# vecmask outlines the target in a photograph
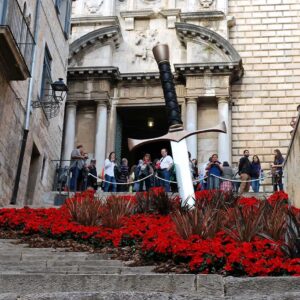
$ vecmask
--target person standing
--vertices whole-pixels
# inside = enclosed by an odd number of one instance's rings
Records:
[[[197,159],[193,158],[195,159],[192,159],[193,169],[193,182],[194,190],[196,191],[201,189],[201,185],[199,180],[199,176],[198,163]]]
[[[89,173],[94,176],[90,176],[90,174],[87,179],[87,185],[88,189],[90,187],[94,189],[96,192],[97,188],[97,177],[96,160],[94,159],[92,159],[88,167],[88,173]]]
[[[162,158],[160,160],[160,173],[163,180],[161,180],[161,184],[164,188],[166,193],[167,192],[170,192],[170,172],[173,165],[173,160],[171,156],[169,155],[168,154],[167,149],[163,148],[161,151]]]
[[[137,191],[135,189],[134,186],[136,184],[132,183],[136,180],[135,173],[137,166],[138,165],[133,165],[130,170],[129,179],[129,191],[130,193],[135,192]]]
[[[117,191],[116,186],[116,181],[114,171],[114,169],[116,165],[116,157],[115,152],[111,152],[109,155],[109,156],[105,161],[104,168],[104,172],[105,176],[104,176],[106,183],[105,181],[104,188],[104,192],[108,192],[111,186],[112,192],[116,192]]]
[[[123,183],[119,185],[118,184],[117,191],[120,192],[128,192],[128,185],[124,184],[129,182],[129,172],[128,161],[126,158],[122,158],[121,165],[120,167],[115,166],[115,176],[117,183]]]
[[[240,159],[238,168],[241,182],[240,187],[240,193],[249,192],[250,187],[251,173],[251,163],[249,160],[249,150],[244,150],[243,154],[245,155]]]
[[[284,159],[279,149],[275,149],[274,152],[275,158],[274,156],[274,161],[271,165],[272,171],[272,179],[273,189],[275,193],[278,189],[278,186],[280,191],[283,191],[283,181],[282,183],[283,169]]]
[[[71,153],[71,157],[70,170],[71,174],[70,187],[70,191],[76,192],[78,190],[81,176],[82,168],[84,167],[85,161],[85,157],[83,153],[83,145],[78,145]]]
[[[211,158],[211,162],[207,165],[206,169],[208,172],[208,188],[209,190],[218,189],[220,188],[220,179],[217,177],[220,177],[222,174],[223,169],[220,161],[218,161],[218,156],[217,154],[213,154]]]
[[[260,175],[262,170],[261,168],[261,164],[258,156],[256,155],[254,155],[252,160],[251,167],[251,181],[252,179],[251,185],[254,192],[257,193],[259,192],[260,184]]]
[[[220,185],[220,190],[224,191],[225,192],[231,192],[233,189],[233,185],[231,181],[229,180],[232,180],[234,176],[234,172],[232,168],[227,161],[224,161],[223,164],[223,176],[222,176],[224,179]]]
[[[199,174],[199,178],[201,187],[201,190],[207,190],[208,188],[208,172],[207,168],[209,164],[210,164],[212,160],[210,156],[209,161],[201,165]]]
[[[145,188],[147,192],[150,189],[151,185],[151,178],[149,177],[147,177],[154,172],[153,169],[151,159],[151,157],[149,153],[146,153],[143,158],[142,164],[140,166],[138,178],[140,180],[139,186],[139,191],[142,192],[143,190],[144,184],[145,182]],[[140,179],[144,179],[143,181]]]

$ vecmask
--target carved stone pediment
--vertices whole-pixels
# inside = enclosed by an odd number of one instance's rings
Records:
[[[87,34],[83,36],[76,40],[70,45],[69,60],[75,55],[82,51],[86,48],[97,43],[99,43],[103,44],[108,43],[108,42],[112,44],[117,48],[119,45],[120,41],[122,38],[120,27],[117,25],[113,25],[115,26],[110,26],[98,29]]]
[[[175,25],[179,39],[183,44],[188,45],[188,51],[187,60],[185,64],[175,65],[176,72],[181,76],[185,76],[189,74],[202,74],[205,72],[210,72],[213,74],[219,73],[230,75],[232,80],[238,80],[243,74],[242,58],[234,48],[227,40],[217,33],[207,28],[191,24],[183,23],[176,23]]]

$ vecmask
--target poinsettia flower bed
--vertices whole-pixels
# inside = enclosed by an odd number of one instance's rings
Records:
[[[60,240],[72,239],[99,248],[107,246],[120,247],[129,246],[133,249],[139,248],[144,260],[150,259],[160,261],[173,260],[174,264],[188,263],[190,273],[219,274],[226,276],[280,276],[285,275],[300,276],[300,247],[298,238],[300,219],[300,214],[299,210],[289,205],[287,196],[284,192],[275,193],[265,201],[252,198],[241,198],[205,191],[197,193],[195,208],[191,210],[180,208],[178,198],[167,199],[161,190],[153,190],[150,199],[148,194],[124,198],[113,197],[103,204],[95,199],[92,194],[79,194],[73,199],[68,200],[67,204],[59,208],[37,209],[25,207],[20,209],[8,208],[0,209],[0,231],[13,230],[24,236],[38,235],[42,237]],[[100,212],[94,219],[95,226],[80,225],[76,219],[80,209],[86,214],[93,205],[91,213]],[[118,206],[113,205],[114,202],[118,202]]]

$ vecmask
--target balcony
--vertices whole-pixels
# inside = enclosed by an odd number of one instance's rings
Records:
[[[26,17],[23,13],[21,8],[19,5],[17,0],[0,0],[0,71],[3,71],[8,80],[26,80],[30,75],[33,56],[34,40],[27,22]]]

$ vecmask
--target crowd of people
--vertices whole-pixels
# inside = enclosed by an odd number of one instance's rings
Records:
[[[168,153],[166,148],[161,149],[161,158],[157,158],[152,161],[151,156],[148,152],[134,165],[129,168],[128,161],[125,157],[118,164],[115,152],[111,152],[105,161],[103,171],[98,175],[96,165],[96,160],[92,159],[88,165],[86,162],[89,156],[84,152],[82,144],[72,151],[70,169],[72,175],[70,181],[69,186],[71,191],[85,190],[88,188],[99,189],[97,177],[102,179],[101,187],[104,192],[136,192],[147,191],[152,187],[163,187],[166,192],[177,192],[176,175],[175,165],[172,158]],[[264,173],[258,155],[253,155],[251,161],[249,150],[244,150],[243,155],[240,159],[237,167],[235,168],[229,165],[228,161],[220,162],[217,154],[213,154],[209,159],[207,163],[199,167],[196,159],[191,159],[191,155],[189,152],[189,166],[195,190],[210,190],[215,189],[225,191],[235,191],[240,193],[249,192],[251,186],[254,193],[260,191],[260,184],[264,177]],[[279,149],[274,149],[274,161],[270,166],[272,177],[272,182],[274,191],[283,190],[283,184],[282,180],[284,159]]]
[[[150,153],[145,153],[142,159],[139,160],[137,164],[129,168],[127,159],[125,158],[121,159],[121,164],[118,164],[116,160],[116,156],[114,152],[110,153],[104,164],[104,183],[103,190],[106,192],[112,191],[113,192],[134,192],[147,191],[152,187],[156,187],[163,186],[166,192],[171,192],[171,186],[170,182],[173,181],[175,176],[173,159],[168,153],[167,149],[163,148],[161,151],[161,158],[152,161]],[[172,190],[174,193],[174,188]]]

